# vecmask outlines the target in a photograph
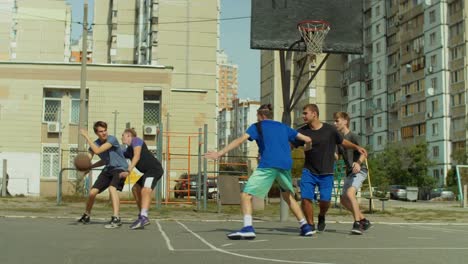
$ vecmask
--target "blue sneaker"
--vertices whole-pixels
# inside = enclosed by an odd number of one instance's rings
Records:
[[[300,236],[311,236],[316,233],[315,227],[313,225],[305,224],[299,229],[301,229]]]
[[[256,235],[253,226],[248,226],[244,227],[240,230],[236,232],[229,233],[227,236],[229,239],[234,240],[238,240],[243,239],[250,240],[255,239]]]
[[[144,229],[144,225],[145,226],[150,224],[148,217],[140,215],[136,221],[128,228],[133,229]]]

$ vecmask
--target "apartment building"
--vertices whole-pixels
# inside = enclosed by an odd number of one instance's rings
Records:
[[[0,0],[0,9],[3,11],[0,19],[0,60],[7,61],[37,61],[60,62],[68,62],[70,57],[71,29],[71,6],[64,0]]]
[[[297,127],[303,124],[302,115],[302,109],[304,105],[311,103],[317,104],[320,110],[320,117],[323,122],[332,122],[334,112],[341,111],[344,102],[341,95],[344,66],[346,61],[346,56],[342,55],[330,55],[327,61],[299,99],[291,114],[292,126]],[[279,57],[279,53],[274,51],[261,50],[261,100],[262,104],[271,103],[274,109],[274,120],[281,121],[283,113],[283,101]],[[308,58],[304,53],[297,52],[293,55],[291,83],[294,84],[295,80],[300,78],[299,91],[305,86],[317,67],[317,62],[308,61],[302,76],[299,77],[301,61]],[[317,59],[318,63],[324,58],[322,54]],[[291,94],[293,89],[291,87]]]
[[[362,142],[370,147],[372,151],[381,151],[389,144],[402,144],[409,145],[424,141],[428,144],[431,159],[437,164],[429,169],[441,186],[445,183],[445,176],[453,163],[452,154],[455,150],[466,151],[466,129],[467,120],[465,74],[466,67],[465,58],[466,51],[464,22],[466,1],[461,0],[447,1],[431,0],[427,1],[417,0],[393,0],[389,1],[364,1],[364,56],[349,56],[345,78],[345,87],[342,94],[347,96],[347,108],[351,115],[351,131],[362,135]]]
[[[237,98],[238,92],[238,74],[237,76],[238,69],[238,65],[230,63],[228,59],[228,55],[224,51],[220,51],[217,58],[218,60],[218,109],[228,108],[232,107],[232,102]]]

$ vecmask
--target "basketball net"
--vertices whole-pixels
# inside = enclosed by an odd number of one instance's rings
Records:
[[[330,25],[328,22],[321,20],[306,20],[298,23],[297,27],[306,46],[306,52],[310,57],[314,59],[317,55],[322,53],[323,42],[327,35],[330,29]]]

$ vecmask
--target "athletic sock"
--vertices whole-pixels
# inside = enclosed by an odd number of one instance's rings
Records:
[[[148,209],[143,209],[142,207],[140,214],[142,216],[148,217]]]
[[[307,224],[307,220],[306,222],[305,218],[301,218],[303,219],[299,220],[300,227],[301,227],[306,224]]]
[[[244,227],[248,226],[252,226],[252,215],[244,215]]]

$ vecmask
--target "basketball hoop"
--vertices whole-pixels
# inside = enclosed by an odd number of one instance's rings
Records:
[[[298,23],[297,26],[298,29],[306,46],[306,53],[309,55],[316,55],[322,53],[323,42],[328,33],[330,29],[330,25],[328,22],[321,20],[305,20]]]

